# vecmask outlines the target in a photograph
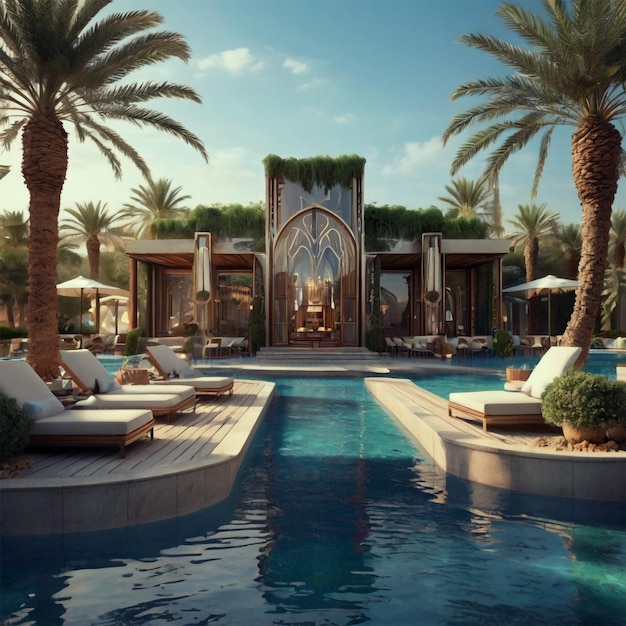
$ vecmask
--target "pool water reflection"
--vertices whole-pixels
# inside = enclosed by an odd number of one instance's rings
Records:
[[[0,623],[5,624],[189,624],[281,625],[364,624],[406,626],[417,624],[624,624],[626,539],[620,510],[584,503],[590,521],[585,526],[546,516],[536,497],[532,506],[510,494],[446,478],[408,442],[390,418],[370,399],[361,379],[277,378],[278,393],[253,446],[234,493],[226,502],[182,519],[125,530],[58,537],[2,538]],[[550,505],[558,512],[560,503],[551,498]]]

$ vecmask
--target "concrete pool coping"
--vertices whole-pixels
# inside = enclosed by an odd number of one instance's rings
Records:
[[[161,458],[166,461],[177,455],[176,448],[184,441],[189,448],[177,461],[158,464],[153,459],[156,450],[146,438],[129,447],[129,463],[120,465],[115,450],[104,460],[99,474],[82,469],[73,476],[49,475],[28,470],[19,478],[0,481],[0,535],[59,534],[127,527],[181,516],[215,504],[230,494],[247,450],[274,394],[274,383],[237,378],[233,397],[198,402],[198,419],[217,433],[211,442],[201,445],[193,440],[199,424],[183,415],[171,425],[159,424],[155,435],[164,447]],[[371,394],[402,427],[417,447],[427,453],[439,467],[447,473],[476,483],[507,490],[578,499],[626,502],[626,453],[569,453],[529,447],[526,436],[483,432],[479,423],[473,424],[447,416],[446,401],[420,388],[409,379],[385,377],[392,372],[457,373],[465,369],[421,359],[381,359],[377,362],[303,366],[258,364],[254,359],[237,359],[221,362],[220,367],[237,370],[244,376],[246,372],[271,375],[355,376],[364,379]],[[78,464],[75,453],[50,449],[41,458],[53,456],[59,464]],[[80,462],[88,466],[102,456],[98,449],[85,449]],[[141,467],[142,460],[153,465]]]
[[[365,383],[371,394],[402,428],[415,444],[429,455],[438,467],[447,473],[477,483],[502,489],[533,494],[566,498],[622,502],[626,501],[626,452],[570,452],[530,446],[530,440],[538,436],[502,435],[502,431],[485,433],[478,424],[447,416],[447,404],[445,400],[419,387],[410,380],[395,378],[366,378]]]
[[[233,396],[223,396],[218,400],[207,398],[199,399],[194,411],[180,414],[172,423],[156,422],[154,440],[146,437],[128,446],[126,458],[120,458],[118,448],[52,448],[27,450],[23,456],[32,464],[18,478],[0,480],[0,536],[60,534],[124,528],[174,518],[203,509],[228,497],[251,442],[268,408],[274,393],[275,383],[262,381],[236,381]]]

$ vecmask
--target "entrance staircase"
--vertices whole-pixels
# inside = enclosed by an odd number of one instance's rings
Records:
[[[373,352],[363,347],[335,347],[321,348],[281,347],[265,347],[256,352],[257,362],[267,364],[283,364],[331,365],[339,365],[360,362],[371,363],[379,360],[380,356],[377,352]]]

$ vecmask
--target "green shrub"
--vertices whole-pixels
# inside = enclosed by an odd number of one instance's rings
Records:
[[[17,338],[22,338],[27,337],[27,333],[25,329],[19,328],[10,328],[6,326],[0,326],[0,340],[7,340]]]
[[[0,394],[0,462],[3,462],[22,453],[26,447],[29,441],[31,431],[32,421],[17,404],[15,400]]]
[[[512,341],[510,333],[507,330],[501,329],[496,331],[493,342],[493,347],[497,354],[501,356],[510,356],[513,351]]]
[[[572,371],[558,378],[548,386],[543,396],[543,415],[546,422],[561,425],[565,422],[577,428],[593,428],[625,423],[626,401],[626,382],[611,380],[604,376],[595,375],[580,371]]]
[[[141,328],[136,328],[131,330],[127,334],[125,345],[125,356],[132,356],[138,354],[138,345],[141,334]]]

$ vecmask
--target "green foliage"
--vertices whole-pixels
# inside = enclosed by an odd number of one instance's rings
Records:
[[[22,338],[27,337],[27,331],[22,328],[11,328],[4,326],[0,326],[0,340],[8,340],[16,338]]]
[[[495,334],[493,342],[493,347],[497,354],[501,356],[510,356],[513,351],[512,341],[510,333],[506,330],[500,328]]]
[[[266,175],[270,178],[286,179],[292,182],[301,184],[307,192],[311,192],[314,184],[330,189],[338,184],[345,188],[349,188],[352,184],[352,180],[363,176],[365,164],[365,159],[357,155],[343,155],[336,158],[328,156],[319,156],[301,159],[291,158],[284,159],[271,153],[263,159]]]
[[[138,345],[142,332],[140,328],[131,329],[127,334],[125,345],[125,356],[132,356],[138,353]]]
[[[265,345],[265,323],[264,302],[264,298],[258,295],[253,298],[253,308],[250,315],[249,328],[249,337],[252,354],[255,354],[259,349]]]
[[[0,394],[0,432],[2,435],[0,438],[0,462],[6,461],[22,453],[28,444],[31,431],[32,421],[26,414],[17,404],[15,400]]]
[[[577,371],[572,371],[557,379],[548,386],[543,396],[543,415],[546,422],[561,425],[566,422],[577,428],[592,428],[617,424],[626,424],[625,412],[626,408],[626,382],[611,380],[604,376],[594,375],[587,372]]]
[[[377,257],[374,264],[370,269],[368,279],[370,284],[368,325],[366,331],[366,346],[370,351],[378,352],[382,349],[383,337],[382,327],[380,321],[380,307],[381,303],[380,296],[380,284],[381,264],[380,257]]]

